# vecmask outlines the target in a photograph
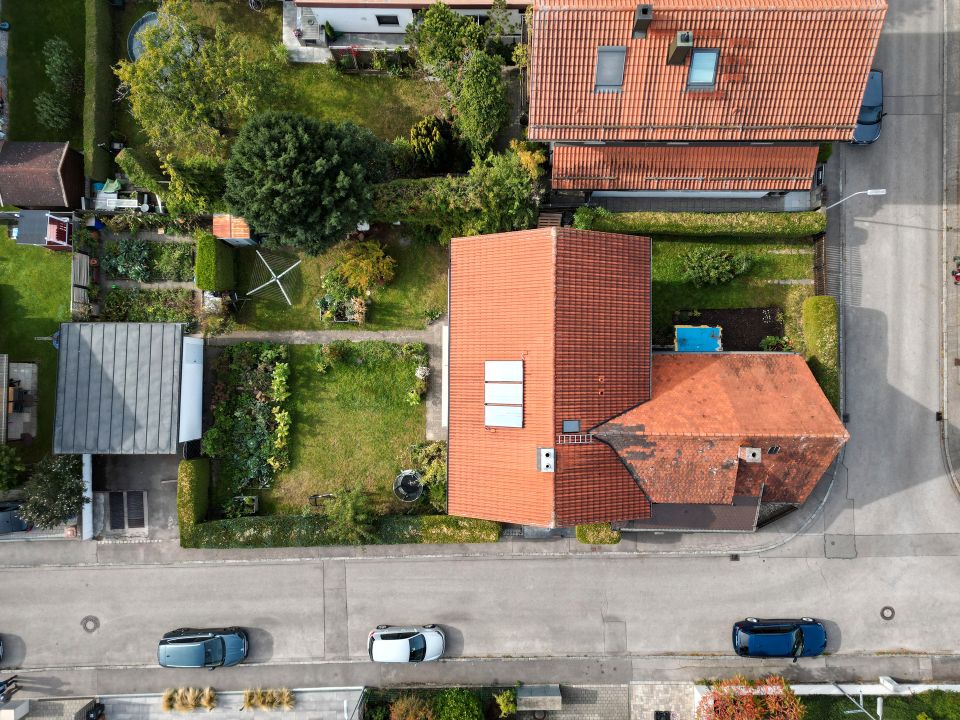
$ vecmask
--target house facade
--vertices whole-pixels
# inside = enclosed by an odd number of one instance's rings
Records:
[[[793,197],[784,209],[806,209],[817,202],[809,193],[816,183],[818,143],[851,140],[887,7],[885,0],[732,0],[717,5],[691,0],[664,0],[640,4],[626,0],[534,0],[530,31],[529,138],[551,145],[553,189],[581,200],[638,197],[760,198],[774,194]]]
[[[648,238],[557,228],[542,229],[456,239],[451,241],[448,398],[448,511],[452,514],[541,527],[561,527],[606,521],[659,530],[753,530],[763,514],[804,503],[849,436],[802,358],[792,353],[653,353],[651,345],[651,242]]]

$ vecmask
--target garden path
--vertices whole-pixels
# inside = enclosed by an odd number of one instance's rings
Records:
[[[171,289],[181,289],[196,290],[195,284],[191,281],[173,281],[143,282],[134,280],[104,277],[104,284],[107,288],[114,286],[127,289],[160,290]]]

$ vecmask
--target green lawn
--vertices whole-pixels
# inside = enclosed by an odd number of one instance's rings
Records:
[[[37,362],[39,366],[39,387],[38,434],[33,445],[23,449],[23,457],[29,461],[35,461],[51,450],[54,416],[57,369],[57,354],[50,343],[37,341],[33,338],[52,335],[58,328],[60,322],[69,320],[69,309],[71,274],[71,257],[69,253],[55,253],[42,248],[16,245],[9,237],[5,228],[0,228],[0,352],[7,354],[12,362]]]
[[[82,78],[85,35],[83,0],[57,0],[43,3],[41,9],[35,0],[6,0],[3,4],[2,20],[10,21],[8,62],[9,139],[36,141],[70,141],[73,147],[78,150],[82,147],[80,110],[82,89],[73,101],[73,123],[63,130],[50,130],[36,122],[34,99],[41,91],[52,90],[44,72],[43,42],[54,36],[61,36],[69,43],[75,54]]]
[[[960,720],[960,693],[952,693],[941,691],[932,691],[909,697],[885,697],[883,716],[885,720],[916,720],[921,713],[925,713],[929,720]],[[856,710],[856,706],[847,698],[830,696],[803,696],[802,701],[806,709],[805,720],[866,720],[867,716],[860,713],[853,714],[848,712]],[[871,715],[876,716],[876,696],[863,698],[863,705]]]
[[[262,495],[266,512],[297,513],[307,506],[309,495],[331,492],[349,482],[360,482],[372,493],[375,505],[381,513],[403,509],[392,493],[393,480],[399,469],[399,456],[405,447],[425,438],[425,406],[409,406],[404,398],[414,381],[415,362],[398,358],[396,350],[399,346],[382,343],[357,343],[352,354],[323,374],[316,372],[315,345],[291,346],[291,467],[277,477],[272,490]]]
[[[659,344],[670,344],[673,339],[673,314],[675,310],[697,310],[776,306],[784,309],[786,330],[789,337],[800,338],[800,307],[803,299],[812,293],[812,286],[797,286],[768,284],[763,280],[808,279],[813,277],[812,254],[778,254],[771,251],[809,249],[809,244],[767,243],[740,241],[730,238],[719,238],[713,241],[699,240],[692,242],[670,238],[656,238],[653,244],[652,277],[653,293],[653,323],[654,341]],[[682,279],[684,254],[695,247],[705,244],[735,252],[742,251],[750,254],[754,261],[750,271],[727,284],[698,288]]]
[[[380,237],[386,242],[387,252],[397,261],[395,277],[389,285],[374,292],[363,330],[377,330],[425,327],[427,310],[446,311],[448,250],[436,244],[406,239],[397,231],[391,228]],[[301,268],[303,282],[293,306],[260,300],[246,301],[240,316],[241,329],[284,330],[357,329],[356,325],[324,322],[315,306],[315,300],[323,294],[321,283],[324,274],[342,255],[344,246],[340,244],[317,257],[304,256]],[[242,250],[237,253],[238,287],[241,291],[248,289],[251,270],[260,261],[253,250]]]

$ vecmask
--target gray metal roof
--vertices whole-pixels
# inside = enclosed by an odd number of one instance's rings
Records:
[[[17,244],[26,245],[45,245],[47,232],[48,221],[48,212],[41,210],[22,210],[17,224],[17,236],[16,240]]]
[[[53,448],[55,453],[128,454],[173,454],[177,451],[182,343],[182,325],[167,323],[63,323],[60,329],[56,416]]]

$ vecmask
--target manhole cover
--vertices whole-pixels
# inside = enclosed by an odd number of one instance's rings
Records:
[[[81,621],[81,625],[86,632],[91,633],[95,632],[99,628],[100,622],[98,618],[94,616],[89,615],[84,617]]]
[[[892,620],[895,616],[895,611],[893,607],[889,606],[884,606],[880,612],[882,619],[887,620]]]

